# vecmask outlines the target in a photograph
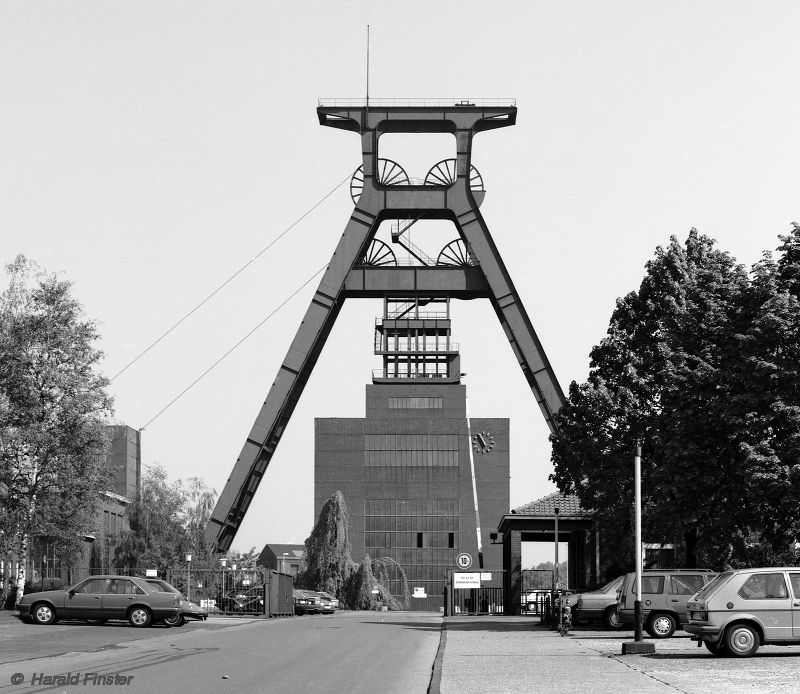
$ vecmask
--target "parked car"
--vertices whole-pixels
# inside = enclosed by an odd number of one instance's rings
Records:
[[[588,622],[592,620],[601,620],[608,629],[617,630],[624,626],[617,612],[620,588],[625,577],[624,575],[616,578],[597,590],[579,594],[573,609],[573,621],[579,624]]]
[[[180,606],[181,614],[170,617],[164,619],[164,622],[170,626],[182,626],[186,623],[187,619],[200,620],[205,620],[208,616],[208,610],[190,601],[176,588],[167,582],[160,579],[146,578],[145,581],[156,589],[163,592],[177,594],[180,598],[181,602]]]
[[[310,591],[295,589],[293,591],[295,614],[299,615],[306,614],[316,614],[322,612],[322,599],[316,594]]]
[[[717,575],[713,571],[698,569],[668,569],[666,570],[646,570],[642,572],[642,614],[645,629],[652,638],[666,638],[672,636],[677,628],[688,622],[687,601]],[[618,613],[623,625],[634,625],[634,602],[636,598],[636,573],[629,573],[624,578],[620,592]]]
[[[163,622],[181,614],[181,596],[157,590],[144,579],[126,576],[98,575],[84,580],[68,589],[31,593],[24,595],[17,605],[20,618],[26,621],[30,620],[43,625],[52,624],[61,619],[81,619],[102,624],[109,619],[126,619],[134,627],[146,627],[155,622]]]
[[[340,604],[338,599],[332,595],[324,591],[317,591],[317,595],[320,597],[322,606],[321,613],[324,614],[334,614],[337,609],[339,609]]]
[[[768,567],[743,569],[723,572],[688,601],[689,621],[685,628],[695,641],[702,642],[712,654],[742,657],[753,655],[761,645],[800,645],[800,567]]]

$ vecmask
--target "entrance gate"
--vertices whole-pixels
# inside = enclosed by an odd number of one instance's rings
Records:
[[[552,596],[554,589],[554,574],[552,570],[530,570],[522,570],[521,613],[537,616],[544,619],[549,615],[552,602]]]
[[[483,570],[485,571],[467,572],[452,571],[448,572],[446,614],[450,616],[469,615],[487,615],[504,613],[504,593],[503,588],[505,571],[499,570]],[[468,575],[476,577],[475,583],[479,583],[480,587],[468,588],[458,587],[462,580],[458,577],[463,577]]]
[[[293,614],[293,576],[262,568],[239,570],[221,569],[199,570],[191,568],[187,570],[172,570],[168,572],[166,580],[178,589],[192,601],[208,609],[209,613],[226,614],[279,616],[288,616]]]

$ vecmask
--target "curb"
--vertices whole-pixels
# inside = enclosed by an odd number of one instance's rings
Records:
[[[431,679],[427,690],[427,694],[440,694],[440,689],[442,673],[442,663],[447,639],[446,622],[443,618],[440,636],[440,641],[432,668]]]

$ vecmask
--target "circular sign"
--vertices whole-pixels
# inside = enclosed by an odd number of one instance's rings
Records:
[[[467,569],[471,566],[472,562],[472,558],[470,554],[466,553],[462,553],[457,556],[456,562],[458,567],[462,569]]]

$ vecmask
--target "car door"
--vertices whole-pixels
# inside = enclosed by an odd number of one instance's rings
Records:
[[[755,615],[761,623],[766,641],[791,639],[793,614],[792,602],[783,572],[774,570],[755,573],[751,574],[742,585],[737,594],[742,600],[742,605],[746,611]]]
[[[687,603],[691,596],[698,592],[703,588],[705,581],[705,576],[702,574],[675,574],[670,577],[668,588],[668,595],[667,597],[668,607],[677,612],[680,623],[684,624],[688,622],[687,607]]]
[[[66,618],[99,618],[102,605],[102,597],[107,579],[103,578],[90,578],[78,584],[66,594],[63,613]]]
[[[792,609],[792,635],[796,638],[800,638],[800,571],[791,571],[789,574],[790,581],[793,592]]]
[[[130,579],[115,578],[117,579],[110,579],[105,592],[102,597],[102,610],[104,618],[115,619],[125,619],[129,608],[136,598],[140,591],[136,585]]]

